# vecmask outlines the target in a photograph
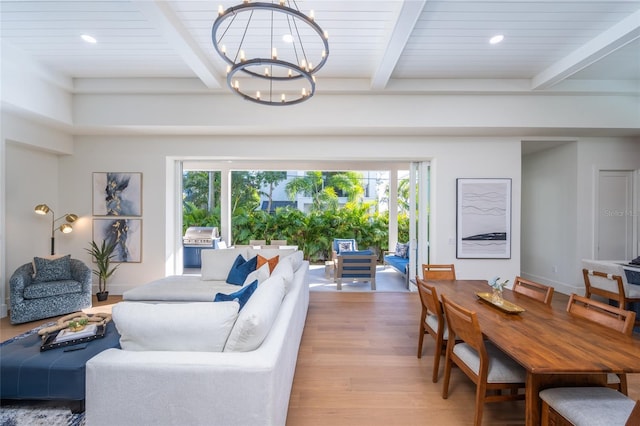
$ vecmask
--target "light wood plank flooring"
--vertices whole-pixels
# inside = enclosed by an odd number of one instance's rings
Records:
[[[426,335],[422,359],[416,357],[420,305],[417,293],[402,292],[386,293],[311,292],[309,310],[300,349],[288,412],[287,426],[342,425],[356,426],[423,425],[455,426],[472,424],[474,407],[474,386],[461,372],[453,369],[450,393],[448,400],[441,399],[442,378],[437,384],[430,381],[435,341]],[[511,402],[485,405],[484,425],[524,425],[524,402]],[[0,320],[0,339],[5,340],[52,319],[15,326],[9,324],[8,317]],[[640,400],[640,375],[629,375],[629,397]],[[118,296],[111,296],[107,302],[95,302],[92,311],[110,311],[112,305],[122,299]]]

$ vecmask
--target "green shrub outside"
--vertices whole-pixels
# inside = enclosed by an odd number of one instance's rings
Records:
[[[320,262],[331,258],[332,244],[334,238],[355,238],[359,249],[372,249],[381,261],[383,251],[388,249],[388,229],[389,221],[388,212],[381,213],[372,211],[371,205],[367,203],[347,203],[346,206],[305,213],[291,207],[279,208],[272,214],[261,210],[246,210],[240,207],[235,210],[232,219],[232,233],[234,240],[232,244],[247,244],[254,239],[265,240],[284,239],[291,245],[297,245],[304,253],[304,258],[312,262]],[[183,231],[190,226],[220,226],[220,209],[209,212],[204,209],[198,209],[193,203],[185,202],[183,208]],[[398,214],[398,241],[403,242],[408,241],[409,219],[407,214]]]

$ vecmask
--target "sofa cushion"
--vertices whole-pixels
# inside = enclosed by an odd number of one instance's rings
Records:
[[[70,262],[70,255],[66,255],[55,259],[49,259],[37,257],[33,258],[34,271],[33,282],[44,282],[64,280],[72,280]]]
[[[154,304],[134,302],[122,302],[115,305],[112,310],[113,320],[121,336],[120,343],[123,350],[138,351],[179,351],[218,352],[222,351],[232,328],[238,316],[239,304],[236,300],[221,303],[203,302],[167,304]]]
[[[82,285],[80,282],[73,280],[60,280],[56,281],[33,283],[25,286],[23,293],[24,299],[36,299],[75,293],[82,293]]]
[[[272,276],[258,287],[239,314],[235,324],[232,329],[224,349],[225,352],[242,352],[254,350],[260,346],[268,334],[274,321],[278,314],[283,299],[285,295],[285,286],[283,276]]]
[[[293,270],[296,271],[300,268],[304,259],[304,253],[300,250],[298,250],[288,257],[290,257],[290,261],[292,262]]]
[[[259,285],[270,277],[270,270],[268,264],[264,264],[249,274],[245,280],[244,286],[246,286],[257,280]]]
[[[277,255],[271,258],[267,258],[262,256],[258,254],[256,257],[257,257],[257,267],[260,267],[264,265],[264,264],[268,264],[270,273],[271,274],[277,265],[279,261],[279,256]]]
[[[221,293],[217,293],[214,299],[214,302],[235,301],[239,302],[239,310],[241,310],[258,286],[258,280],[254,280],[250,285],[244,286],[239,290],[233,293],[229,294]]]
[[[257,257],[254,257],[248,260],[247,260],[239,253],[230,269],[227,277],[226,282],[230,284],[243,285],[248,275],[256,269],[257,264],[258,260]]]
[[[246,258],[250,258],[254,256],[247,256],[246,249],[238,248],[231,249],[226,249],[204,250],[201,251],[202,266],[201,267],[201,280],[207,280],[226,281],[228,274],[238,255],[242,255]]]
[[[288,292],[293,282],[295,273],[294,270],[293,265],[295,262],[294,256],[288,256],[280,261],[273,271],[271,276],[282,276],[284,281],[286,291]]]

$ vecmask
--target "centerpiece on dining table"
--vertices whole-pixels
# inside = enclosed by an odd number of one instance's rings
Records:
[[[492,289],[491,302],[497,305],[503,305],[503,291],[505,287],[509,281],[508,279],[500,282],[500,276],[496,276],[487,282]]]

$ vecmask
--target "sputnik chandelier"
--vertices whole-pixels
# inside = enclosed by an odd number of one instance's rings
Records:
[[[245,0],[242,4],[224,9],[220,5],[217,16],[212,28],[212,40],[214,48],[227,64],[227,84],[232,91],[247,100],[261,104],[275,106],[296,104],[306,101],[314,95],[316,86],[315,74],[327,61],[329,50],[327,33],[315,22],[313,11],[306,15],[299,11],[296,0],[283,0],[268,2],[252,2]]]

